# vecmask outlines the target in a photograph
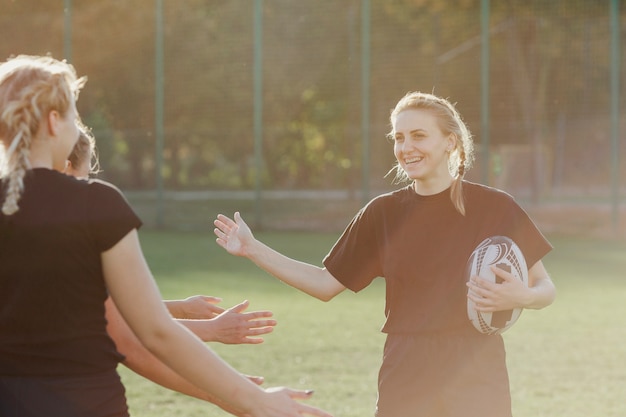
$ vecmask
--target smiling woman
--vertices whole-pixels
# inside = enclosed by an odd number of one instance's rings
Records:
[[[461,195],[462,181],[465,174],[471,167],[474,159],[474,149],[471,135],[457,110],[446,100],[430,94],[416,93],[407,93],[397,104],[391,114],[392,131],[387,135],[394,140],[394,154],[396,158],[396,180],[414,180],[415,192],[426,195],[438,193],[452,185],[451,195],[456,208],[460,213],[464,214],[464,203]],[[411,166],[418,161],[418,168]]]
[[[507,193],[463,180],[474,156],[471,135],[452,104],[436,96],[417,92],[408,94],[399,101],[390,115],[396,160],[396,178],[411,180],[411,185],[375,198],[358,212],[323,261],[323,268],[287,257],[256,239],[237,211],[234,220],[220,214],[215,222],[217,243],[233,255],[246,257],[282,281],[310,295],[325,301],[332,299],[347,288],[355,292],[365,289],[378,277],[384,277],[386,285],[386,321],[382,329],[387,335],[378,384],[377,417],[511,417],[511,403],[503,340],[500,335],[486,335],[477,331],[469,321],[466,308],[469,297],[478,311],[491,312],[520,308],[543,308],[554,300],[554,287],[541,261],[552,247],[520,206]],[[499,269],[495,272],[503,281],[500,285],[473,276],[468,284],[465,275],[466,263],[473,249],[485,238],[493,235],[506,235],[517,242],[529,264],[529,287],[524,286],[509,273]]]

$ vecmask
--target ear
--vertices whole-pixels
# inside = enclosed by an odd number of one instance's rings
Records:
[[[47,121],[47,125],[48,135],[52,137],[57,135],[59,127],[59,122],[62,118],[60,114],[57,110],[51,110],[48,114]]]
[[[450,153],[451,152],[452,152],[456,149],[457,145],[456,135],[454,133],[450,133],[447,138],[447,142],[446,151]]]

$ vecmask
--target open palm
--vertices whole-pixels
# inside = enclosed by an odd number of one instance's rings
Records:
[[[235,220],[231,219],[225,215],[219,214],[214,222],[215,227],[214,232],[217,237],[216,242],[230,254],[238,256],[245,256],[246,244],[252,240],[253,236],[249,227],[241,217],[239,212],[236,212],[234,216]]]

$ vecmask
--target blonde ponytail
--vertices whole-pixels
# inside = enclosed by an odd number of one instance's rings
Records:
[[[20,209],[18,204],[24,189],[24,180],[26,173],[31,167],[29,160],[32,141],[39,131],[41,124],[53,109],[64,115],[68,110],[72,102],[77,99],[78,93],[86,81],[86,78],[77,78],[74,68],[65,62],[49,57],[20,55],[0,64],[0,138],[4,147],[4,154],[0,171],[0,177],[5,183],[5,195],[1,210],[4,215],[13,215]]]

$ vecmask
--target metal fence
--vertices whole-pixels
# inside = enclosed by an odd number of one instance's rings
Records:
[[[432,91],[455,102],[477,140],[478,160],[468,179],[492,184],[511,193],[544,222],[563,222],[562,216],[541,216],[551,210],[562,213],[564,205],[589,209],[592,223],[611,230],[621,231],[625,177],[624,55],[625,1],[488,1],[416,2],[405,0],[292,1],[288,0],[152,0],[92,2],[47,0],[19,0],[0,6],[0,57],[23,53],[63,55],[90,79],[78,102],[81,115],[97,136],[103,178],[121,187],[149,226],[194,229],[211,228],[211,219],[217,211],[243,210],[259,227],[337,230],[371,196],[395,187],[385,175],[394,163],[390,144],[386,140],[389,111],[406,91]],[[556,232],[576,230],[574,220],[555,228]],[[582,215],[574,211],[568,219]]]

